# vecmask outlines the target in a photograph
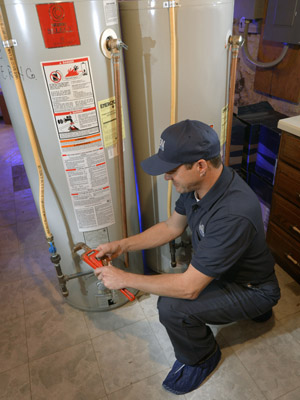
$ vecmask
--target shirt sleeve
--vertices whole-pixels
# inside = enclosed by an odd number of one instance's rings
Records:
[[[195,247],[191,262],[192,266],[204,274],[215,278],[219,278],[231,268],[236,265],[241,258],[245,255],[256,233],[255,228],[247,218],[239,216],[226,215],[225,217],[218,219],[213,218],[207,225],[205,229],[204,237],[201,237],[196,248]]]
[[[184,205],[184,196],[181,194],[177,201],[176,200],[175,207],[175,211],[180,214],[182,215],[186,215],[186,209]]]

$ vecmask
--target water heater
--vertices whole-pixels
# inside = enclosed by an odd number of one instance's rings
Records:
[[[176,120],[193,119],[200,120],[214,127],[220,137],[221,143],[225,141],[230,54],[227,40],[231,34],[233,21],[233,0],[184,0],[180,1],[146,0],[120,0],[119,5],[123,41],[129,46],[125,56],[126,73],[130,105],[133,140],[136,149],[137,171],[141,202],[143,229],[167,218],[167,185],[162,176],[156,177],[147,176],[139,166],[141,161],[158,151],[160,134],[170,124],[171,84],[171,65],[170,61],[171,39],[175,42],[177,57],[176,61],[177,111]],[[187,250],[188,237],[178,239],[183,245],[177,251],[177,261],[175,269],[171,267],[169,245],[146,252],[147,265],[157,272],[178,272],[185,268],[189,262],[189,254]],[[171,38],[169,13],[175,7],[175,39]],[[175,191],[172,195],[173,206],[178,196]]]
[[[77,273],[91,272],[92,268],[73,252],[74,245],[81,242],[92,248],[104,242],[116,240],[122,237],[118,157],[116,144],[115,105],[112,64],[101,52],[100,43],[102,32],[110,28],[119,38],[118,9],[116,1],[99,0],[95,1],[77,0],[73,2],[51,2],[44,0],[1,0],[1,7],[9,37],[8,46],[12,46],[15,53],[19,72],[39,148],[45,176],[45,208],[50,229],[53,234],[57,251],[60,255],[63,273],[70,276]],[[19,101],[6,54],[1,43],[0,81],[33,195],[38,209],[38,176]],[[73,306],[83,310],[99,311],[118,307],[129,300],[119,291],[106,292],[92,273],[78,278],[69,280],[67,284],[69,295],[66,299]],[[121,86],[122,100],[126,210],[129,235],[139,233],[139,220],[136,196],[135,176],[123,68],[121,68]],[[130,254],[129,271],[141,273],[143,269],[141,253]],[[118,267],[125,268],[124,259],[120,258],[114,262]]]

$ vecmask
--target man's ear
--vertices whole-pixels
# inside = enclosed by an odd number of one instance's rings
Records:
[[[206,174],[206,173],[208,166],[207,161],[203,159],[201,159],[197,161],[197,169],[199,170],[200,174]]]

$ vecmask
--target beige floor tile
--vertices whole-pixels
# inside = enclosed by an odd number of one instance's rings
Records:
[[[291,334],[286,331],[280,321],[275,320],[275,326],[268,331],[262,333],[263,326],[269,323],[259,324],[244,324],[244,331],[234,326],[228,327],[221,331],[232,348],[248,371],[250,375],[267,399],[273,400],[286,393],[287,389],[292,390],[299,386],[300,354],[300,347],[299,343],[295,341]],[[239,333],[241,337],[238,339]]]
[[[10,253],[17,253],[19,249],[19,243],[16,226],[14,225],[4,227],[0,227],[0,250],[1,254]]]
[[[265,398],[241,362],[231,349],[227,348],[228,349],[222,349],[222,357],[220,362],[217,367],[204,383],[198,389],[185,395],[187,400],[198,400],[202,399],[209,400],[265,400]]]
[[[73,308],[66,304],[62,304],[58,309],[53,307],[30,314],[25,317],[29,359],[31,360],[38,359],[79,343],[89,340],[89,333],[82,312]]]
[[[275,266],[275,271],[278,281],[280,285],[280,286],[284,286],[287,283],[292,282],[294,281],[292,277],[283,269],[277,264]]]
[[[159,322],[159,318],[158,315],[148,318],[148,320],[150,325],[154,335],[155,335],[168,361],[169,366],[171,367],[175,361],[176,359],[174,352],[174,350],[166,330],[164,326]]]
[[[39,274],[31,278],[23,280],[22,288],[24,304],[24,309],[26,315],[37,311],[46,309],[50,307],[55,307],[59,308],[61,305],[65,304],[65,301],[61,294],[57,279],[51,279],[45,274]]]
[[[297,282],[292,280],[293,281],[288,282],[281,286],[281,297],[277,305],[273,309],[276,319],[280,319],[284,318],[289,315],[291,315],[300,311],[300,286]]]
[[[29,278],[42,273],[54,277],[56,276],[56,271],[53,263],[51,262],[50,255],[47,242],[42,246],[35,246],[30,248],[20,249],[21,265],[21,272],[22,278]]]
[[[1,195],[3,194],[7,195],[9,194],[13,194],[12,176],[12,172],[10,163],[8,162],[6,163],[1,163],[0,168],[1,173],[0,186],[0,191]],[[3,144],[1,141],[1,146],[2,148]]]
[[[26,338],[24,317],[13,319],[0,324],[0,373],[11,369],[21,365],[28,362],[28,356]]]
[[[2,373],[0,375],[0,400],[31,400],[31,395],[30,386],[28,365],[26,364],[21,366]]]
[[[138,296],[138,300],[142,308],[144,313],[147,318],[149,317],[150,318],[158,315],[157,304],[158,296],[152,294],[142,293]]]
[[[156,338],[153,333],[147,320],[144,320],[112,332],[100,336],[92,340],[95,350],[106,390],[108,394],[123,388],[131,384],[153,375],[167,368],[168,364]]]
[[[275,400],[299,400],[300,398],[300,387],[296,388],[298,389],[292,391],[277,399]]]
[[[300,312],[297,313],[292,315],[285,318],[281,320],[280,321],[285,330],[291,334],[291,335],[294,339],[296,341],[300,344]]]
[[[108,399],[111,400],[169,400],[175,399],[181,400],[185,399],[185,395],[175,395],[163,389],[162,383],[168,373],[168,369],[164,371],[159,373],[127,387],[121,390],[108,395]]]
[[[106,395],[94,352],[90,340],[38,360],[29,363],[31,380],[32,394],[32,400],[54,400],[58,399],[71,400],[97,400],[102,399]]]
[[[16,224],[16,213],[14,201],[12,194],[8,196],[12,198],[11,200],[6,200],[1,198],[0,213],[0,227],[2,228],[7,227],[7,226]]]
[[[36,218],[29,221],[17,221],[17,231],[20,245],[20,249],[36,247],[37,246],[43,246],[46,241],[44,230],[41,222],[39,218]]]
[[[85,312],[85,319],[92,339],[100,335],[102,335],[110,331],[116,330],[139,321],[145,318],[141,308],[138,302],[134,301],[135,302],[128,302],[123,306],[119,308],[106,312]]]
[[[19,317],[24,316],[24,309],[22,293],[22,281],[16,281],[0,285],[0,322],[1,324],[7,321],[12,320]]]
[[[16,214],[18,221],[26,221],[34,219],[38,219],[39,217],[36,206],[35,205],[32,194],[31,189],[25,189],[17,192],[15,192],[15,202]]]
[[[21,259],[18,253],[7,253],[0,255],[0,285],[4,284],[5,283],[14,282],[20,280],[21,280]]]

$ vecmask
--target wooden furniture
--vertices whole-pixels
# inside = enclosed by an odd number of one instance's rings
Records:
[[[300,116],[280,120],[278,126],[283,131],[281,139],[274,187],[273,192],[271,209],[267,235],[267,242],[275,258],[277,263],[300,284]]]
[[[254,85],[254,89],[259,92],[295,103],[300,102],[300,76],[299,72],[300,64],[300,45],[289,45],[289,48],[282,62],[272,68],[264,68],[256,67]],[[269,62],[275,60],[280,56],[283,47],[283,43],[275,42],[263,39],[264,31],[264,23],[265,22],[268,3],[266,0],[259,46],[258,53],[258,60],[264,62]]]

